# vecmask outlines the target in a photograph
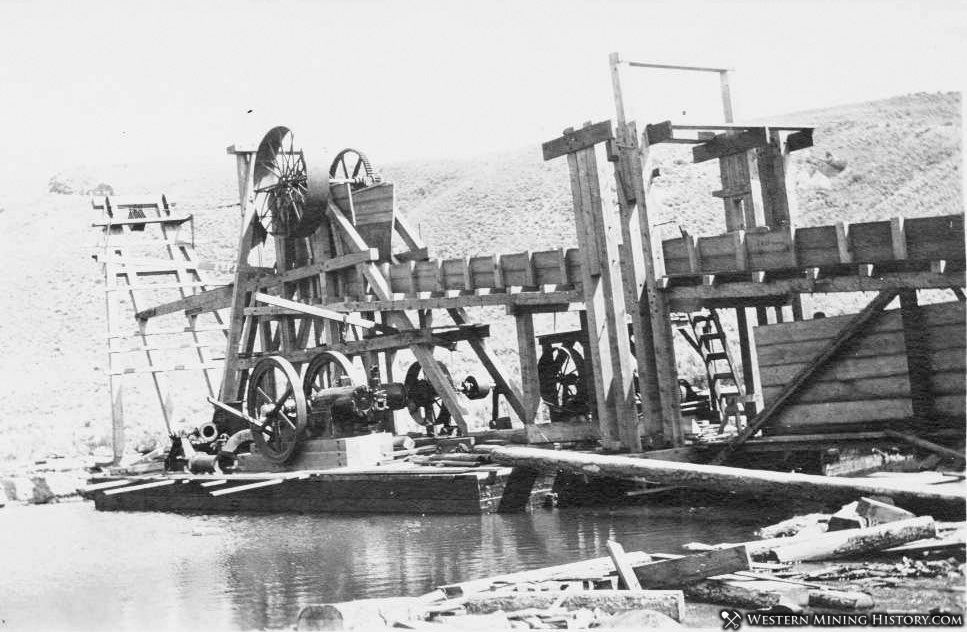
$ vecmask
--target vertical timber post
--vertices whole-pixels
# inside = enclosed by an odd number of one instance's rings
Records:
[[[588,337],[594,377],[599,429],[602,446],[609,449],[642,450],[638,429],[629,338],[627,334],[626,311],[618,249],[619,233],[617,213],[612,209],[605,209],[602,203],[595,145],[614,138],[611,122],[605,121],[579,130],[567,129],[562,137],[543,144],[544,160],[566,155],[568,160],[578,240],[582,259],[581,274],[588,324]]]
[[[663,427],[663,416],[656,363],[655,342],[652,333],[652,316],[646,288],[646,267],[653,266],[653,262],[646,256],[642,241],[640,214],[644,205],[639,205],[635,191],[630,152],[635,152],[636,131],[633,126],[626,125],[620,75],[620,59],[618,53],[611,53],[609,58],[617,119],[616,138],[609,153],[609,160],[613,161],[617,197],[619,206],[622,242],[619,246],[623,274],[626,305],[632,317],[632,331],[635,343],[635,358],[638,374],[640,404],[643,418],[639,434],[646,438],[647,447],[663,447],[666,439]]]

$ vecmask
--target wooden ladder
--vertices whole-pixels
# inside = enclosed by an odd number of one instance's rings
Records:
[[[725,333],[716,310],[710,309],[708,314],[690,315],[688,319],[692,335],[686,337],[701,357],[707,373],[712,410],[717,411],[722,421],[726,421],[726,415],[730,405],[729,399],[737,402],[743,400],[743,390],[735,370],[735,366]]]
[[[212,312],[212,323],[198,324],[198,315],[183,313],[188,323],[173,327],[170,321],[150,330],[147,319],[138,316],[142,301],[155,304],[171,298],[171,291],[182,297],[217,287],[204,278],[203,271],[214,267],[196,262],[193,216],[173,213],[173,205],[162,195],[153,199],[92,198],[92,207],[101,215],[91,226],[101,230],[102,236],[93,256],[102,266],[107,322],[107,366],[111,401],[113,454],[115,464],[122,458],[125,444],[124,401],[125,376],[149,374],[159,402],[166,430],[170,433],[175,414],[173,391],[165,374],[175,371],[201,371],[210,396],[215,393],[219,378],[211,373],[221,368],[220,358],[212,357],[208,348],[224,343],[207,340],[206,335],[223,333],[226,327],[220,314]],[[171,360],[172,354],[186,356]]]

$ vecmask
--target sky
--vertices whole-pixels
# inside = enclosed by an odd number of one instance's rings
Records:
[[[474,155],[540,144],[573,125],[614,116],[607,54],[614,51],[630,60],[734,67],[732,91],[738,120],[923,91],[962,90],[967,37],[967,2],[954,0],[882,1],[610,1],[504,2],[233,0],[196,2],[0,0],[0,192],[24,173],[51,173],[72,165],[156,160],[161,164],[224,159],[227,144],[256,140],[275,124],[291,127],[306,149],[333,155],[344,146],[361,148],[377,162]],[[716,76],[636,70],[624,76],[631,115],[647,122],[668,119],[714,124],[721,119]]]

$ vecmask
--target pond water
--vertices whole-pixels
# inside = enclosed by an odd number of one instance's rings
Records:
[[[145,513],[96,512],[91,502],[0,508],[0,630],[254,629],[291,627],[302,605],[371,597],[418,596],[442,584],[607,555],[605,541],[616,538],[628,551],[678,552],[681,544],[691,541],[717,542],[750,540],[754,530],[764,524],[762,512],[716,507],[646,507],[546,509],[527,514],[468,516],[233,515],[216,516]]]

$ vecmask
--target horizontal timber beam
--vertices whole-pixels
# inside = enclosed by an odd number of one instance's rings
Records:
[[[761,283],[751,282],[728,282],[717,285],[673,286],[663,290],[673,304],[684,301],[692,302],[725,299],[751,299],[767,297],[782,297],[791,293],[877,292],[886,290],[915,289],[944,289],[965,287],[965,275],[964,271],[939,273],[925,272],[906,272],[886,273],[871,277],[853,276],[822,277],[814,279],[808,278],[778,279]]]
[[[543,158],[546,161],[587,148],[614,138],[614,133],[611,121],[607,120],[569,132],[558,138],[542,144]]]
[[[426,298],[406,297],[392,300],[350,301],[325,304],[326,308],[338,311],[391,311],[402,310],[447,309],[463,307],[478,307],[500,305],[525,306],[556,306],[558,311],[565,311],[583,309],[583,294],[577,289],[567,291],[545,292],[495,293],[490,294],[431,297]]]

